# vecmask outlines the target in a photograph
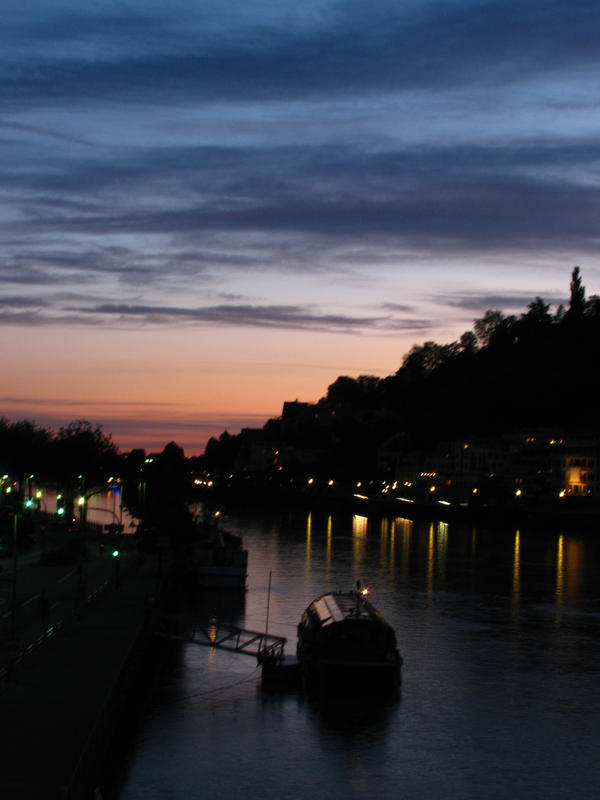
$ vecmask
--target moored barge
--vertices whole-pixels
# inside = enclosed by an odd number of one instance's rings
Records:
[[[367,591],[359,587],[357,591],[328,593],[317,598],[307,607],[298,626],[297,656],[302,673],[308,684],[322,690],[337,691],[391,692],[400,685],[402,658],[397,647],[395,632],[379,612],[366,598]]]
[[[233,589],[246,590],[248,551],[244,549],[241,537],[220,528],[217,524],[218,514],[216,514],[209,523],[206,519],[197,525],[195,534],[192,541],[190,557],[188,561],[190,572],[194,575],[198,587],[213,589]]]

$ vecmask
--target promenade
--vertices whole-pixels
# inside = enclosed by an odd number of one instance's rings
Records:
[[[117,540],[97,536],[86,541],[86,556],[77,563],[43,564],[39,547],[18,559],[16,578],[17,612],[12,611],[12,559],[3,559],[0,602],[1,624],[0,653],[0,719],[2,723],[2,745],[0,749],[0,797],[4,800],[86,800],[93,797],[94,783],[119,716],[125,695],[146,652],[149,613],[161,581],[157,557],[139,558],[133,536],[120,536],[118,560],[111,555]],[[60,549],[68,537],[81,535],[53,531],[43,549]]]

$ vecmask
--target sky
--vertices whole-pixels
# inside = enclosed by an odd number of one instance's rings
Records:
[[[202,452],[208,437],[261,425],[280,414],[284,400],[317,401],[339,375],[394,374],[413,344],[454,341],[490,308],[519,315],[537,295],[554,307],[568,301],[571,270],[579,264],[588,294],[600,293],[599,221],[600,201],[600,7],[596,0],[450,0],[446,2],[358,0],[229,0],[144,0],[2,0],[0,15],[0,331],[2,337],[0,415],[11,421],[27,419],[54,430],[80,418],[101,425],[122,451],[138,446],[152,452],[175,440],[189,456]]]

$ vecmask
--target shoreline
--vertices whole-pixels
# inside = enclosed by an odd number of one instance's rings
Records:
[[[375,497],[313,492],[281,492],[254,488],[248,492],[235,489],[217,490],[201,498],[211,505],[239,510],[245,508],[266,508],[276,510],[309,510],[313,508],[364,515],[400,517],[414,521],[431,520],[443,522],[457,522],[497,527],[512,525],[535,528],[550,528],[554,530],[563,527],[583,528],[587,531],[600,528],[600,504],[577,508],[565,507],[565,503],[492,505],[468,506],[415,501],[411,503],[394,498]]]

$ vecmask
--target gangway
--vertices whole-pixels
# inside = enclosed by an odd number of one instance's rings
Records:
[[[281,661],[287,638],[275,636],[268,633],[244,629],[219,621],[216,617],[212,617],[205,624],[196,624],[189,636],[184,637],[157,631],[157,635],[172,638],[176,638],[202,646],[221,649],[252,656],[262,661],[266,657]]]
[[[213,617],[204,625],[197,625],[191,634],[190,641],[199,645],[222,649],[244,654],[258,658],[268,654],[277,658],[282,656],[287,639],[266,633],[243,629],[224,623]]]

